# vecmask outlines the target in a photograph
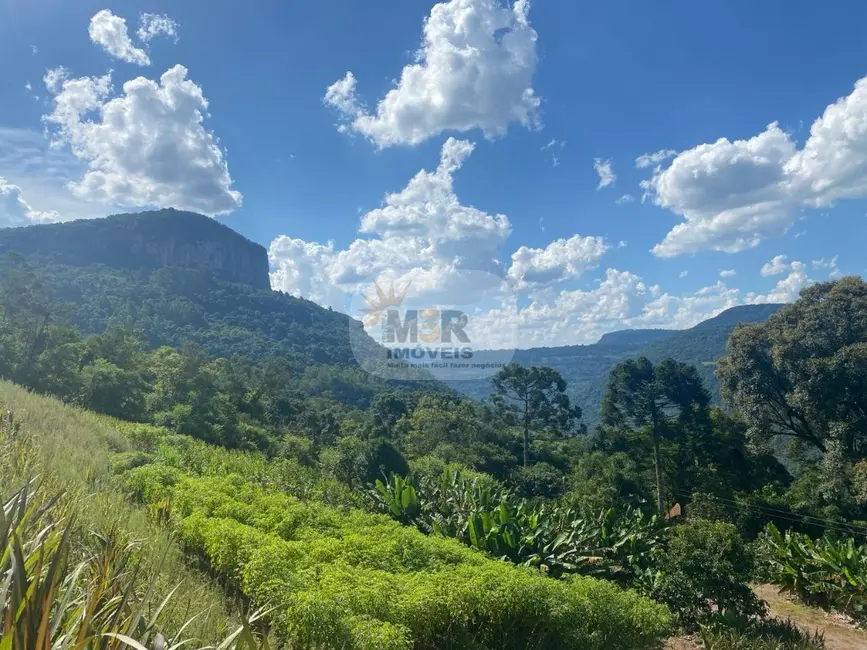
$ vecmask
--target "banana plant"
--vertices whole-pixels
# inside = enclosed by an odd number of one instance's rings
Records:
[[[422,480],[417,486],[412,479],[393,475],[385,481],[377,481],[372,493],[377,507],[403,523],[415,525],[424,532],[458,539],[465,544],[503,560],[537,568],[554,578],[570,572],[616,579],[625,584],[646,573],[653,551],[664,539],[666,523],[654,517],[647,517],[637,509],[603,511],[595,518],[583,518],[575,510],[555,504],[531,504],[506,489],[483,485],[477,478],[467,478],[447,469],[439,478]]]
[[[396,519],[406,524],[414,524],[421,512],[421,507],[415,488],[408,479],[392,473],[390,477],[384,482],[378,478],[375,483],[375,489],[372,494],[375,500],[379,501],[383,508]]]
[[[762,538],[766,568],[771,580],[783,590],[794,594],[806,602],[843,611],[861,620],[867,620],[867,547],[856,544],[853,538],[839,539],[826,535],[814,541],[807,535],[790,531],[782,533],[772,524],[768,524]]]

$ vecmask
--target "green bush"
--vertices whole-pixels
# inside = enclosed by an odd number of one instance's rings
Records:
[[[114,473],[119,474],[141,466],[155,462],[155,455],[142,452],[124,452],[115,455],[111,461],[111,468]]]
[[[606,582],[580,577],[557,581],[543,577],[536,571],[493,560],[453,540],[424,535],[387,517],[351,509],[340,510],[264,489],[239,476],[181,477],[172,485],[154,464],[129,471],[124,480],[139,494],[160,496],[171,490],[171,519],[187,547],[203,555],[217,573],[234,582],[255,603],[272,607],[276,634],[290,647],[358,649],[431,650],[435,648],[522,649],[533,647],[637,650],[655,648],[669,631],[670,616],[665,607]]]
[[[659,573],[651,587],[651,592],[655,599],[668,604],[675,613],[681,625],[692,630],[715,614],[721,614],[746,618],[765,613],[765,607],[748,586],[754,567],[753,557],[734,525],[719,521],[696,520],[673,528],[665,552],[659,554],[656,568]]]
[[[305,466],[313,466],[315,456],[313,452],[311,441],[307,438],[294,435],[285,435],[280,441],[278,445],[278,455],[283,458],[287,458],[292,459]]]
[[[139,503],[154,503],[169,497],[171,489],[178,481],[181,475],[176,469],[160,464],[146,464],[123,473],[119,476],[119,486],[130,498]]]

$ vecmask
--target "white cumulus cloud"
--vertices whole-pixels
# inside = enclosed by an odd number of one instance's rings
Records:
[[[274,270],[271,275],[273,288],[333,306],[340,306],[340,296],[355,290],[360,283],[368,283],[397,270],[413,275],[415,289],[454,277],[454,269],[473,269],[495,272],[499,269],[495,257],[511,231],[511,225],[506,215],[492,215],[473,207],[463,205],[453,190],[453,174],[459,170],[475,146],[468,141],[449,138],[442,147],[438,166],[435,171],[420,170],[400,192],[386,194],[383,206],[362,214],[358,231],[364,238],[355,239],[346,249],[336,250],[332,244],[325,245],[281,236],[272,242],[269,253]]]
[[[646,193],[655,203],[683,217],[684,221],[676,225],[652,251],[664,258],[704,250],[736,252],[755,246],[763,239],[785,233],[797,219],[802,208],[831,206],[837,200],[867,198],[867,77],[856,82],[853,92],[828,106],[812,125],[809,137],[800,150],[789,135],[773,122],[761,133],[748,139],[732,141],[722,138],[711,144],[703,144],[678,154],[667,168],[657,168],[652,178],[642,183]]]
[[[706,249],[735,252],[757,245],[763,237],[784,232],[792,224],[791,203],[786,199],[789,180],[782,168],[795,152],[795,144],[774,122],[762,133],[748,140],[730,141],[724,138],[680,153],[665,170],[658,168],[652,179],[643,182],[642,186],[656,204],[669,209],[685,217],[686,221],[675,226],[652,252],[661,257],[671,257],[684,253]]]
[[[377,103],[375,111],[371,113],[357,94],[357,80],[351,71],[327,89],[324,101],[339,112],[343,121],[340,130],[360,133],[381,148],[401,144],[416,145],[447,130],[463,132],[479,128],[488,139],[503,136],[512,122],[531,128],[538,126],[540,99],[533,90],[532,82],[537,63],[536,34],[528,20],[529,0],[517,0],[510,5],[498,0],[450,0],[434,5],[424,23],[422,43],[413,63],[404,67],[396,86]]]
[[[767,294],[748,294],[746,302],[755,303],[784,303],[791,302],[797,299],[801,290],[814,282],[807,274],[807,266],[802,262],[795,260],[785,266],[784,272],[788,271],[788,275],[777,282],[773,289]]]
[[[729,270],[721,270],[719,274],[720,278],[728,278],[736,276],[737,274],[736,270],[732,269],[727,269]]]
[[[585,237],[575,235],[567,239],[559,239],[552,242],[543,249],[522,246],[512,254],[507,276],[518,289],[556,284],[568,279],[580,277],[584,272],[597,266],[600,260],[610,247],[601,237]]]
[[[89,27],[89,34],[91,41],[100,47],[113,57],[129,63],[144,66],[150,65],[149,55],[142,49],[135,47],[129,35],[125,19],[115,15],[107,8],[96,13],[91,19]]]
[[[478,209],[462,205],[453,191],[453,173],[461,167],[475,147],[468,141],[449,138],[442,146],[440,164],[435,172],[420,171],[401,192],[386,195],[384,207],[373,210],[362,217],[360,229],[361,233],[377,235],[385,240],[396,238],[423,238],[432,255],[448,261],[473,259],[481,266],[489,266],[499,248],[511,231],[511,226],[506,215],[490,215]]]
[[[119,96],[111,97],[113,91],[110,75],[60,80],[46,76],[46,86],[55,93],[52,112],[43,118],[51,133],[55,147],[68,146],[75,157],[87,164],[87,170],[79,181],[70,184],[70,189],[80,198],[114,205],[134,207],[173,207],[201,212],[210,215],[229,213],[241,205],[242,195],[233,188],[224,154],[215,135],[203,126],[209,105],[200,87],[187,78],[187,69],[178,64],[163,74],[158,82],[141,77],[126,81]]]
[[[55,221],[59,218],[58,213],[51,211],[40,211],[33,208],[24,198],[19,187],[8,182],[0,176],[0,228],[7,227],[16,227]]]
[[[599,177],[599,183],[597,187],[597,190],[613,185],[616,181],[616,175],[613,170],[613,165],[612,161],[599,158],[595,158],[593,166],[595,171]]]
[[[781,274],[786,272],[789,268],[786,255],[777,255],[770,261],[762,266],[760,273],[762,277],[767,277]]]

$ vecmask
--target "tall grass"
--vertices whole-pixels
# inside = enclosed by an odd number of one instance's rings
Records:
[[[0,650],[119,650],[124,647],[139,650],[175,650],[196,640],[182,637],[196,619],[192,619],[171,634],[160,618],[171,602],[173,591],[160,601],[154,599],[157,574],[150,576],[146,585],[139,585],[137,578],[140,567],[135,545],[121,528],[115,528],[102,535],[95,534],[77,549],[73,543],[73,514],[60,495],[49,497],[37,480],[31,480],[0,506]],[[261,644],[251,627],[252,623],[246,622],[220,644],[222,650],[257,650]]]
[[[53,505],[53,517],[68,520],[67,542],[73,563],[89,557],[97,540],[112,540],[126,549],[138,590],[150,590],[152,596],[144,604],[143,616],[152,616],[161,602],[171,593],[171,597],[160,611],[160,622],[164,629],[180,630],[193,617],[185,629],[185,636],[206,643],[220,643],[237,628],[242,604],[231,602],[217,584],[203,572],[190,567],[180,547],[169,532],[148,519],[145,513],[131,505],[112,488],[111,461],[113,454],[130,450],[129,442],[108,419],[27,391],[8,382],[0,382],[0,414],[3,440],[0,444],[0,495],[16,495],[36,476],[40,488],[27,501],[44,504],[57,495],[62,495]]]

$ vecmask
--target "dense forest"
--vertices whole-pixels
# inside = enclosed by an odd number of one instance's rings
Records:
[[[513,363],[494,376],[483,399],[473,399],[434,382],[386,383],[352,365],[344,315],[185,267],[141,270],[31,263],[7,253],[0,274],[0,378],[0,405],[6,409],[0,436],[0,482],[5,504],[0,522],[0,647],[171,647],[182,640],[230,648],[656,648],[674,633],[693,634],[706,648],[807,649],[824,648],[824,642],[773,616],[748,585],[758,581],[775,584],[805,603],[867,622],[867,283],[854,277],[808,287],[797,301],[735,326],[733,313],[704,332],[711,343],[730,330],[724,356],[712,367],[724,401],[715,405],[702,368],[656,353],[623,356],[606,375],[598,421],[588,422],[561,372],[544,364]],[[619,343],[663,349],[669,338],[622,334]],[[148,551],[148,539],[162,543],[162,560]],[[211,609],[187,626],[197,602]]]

